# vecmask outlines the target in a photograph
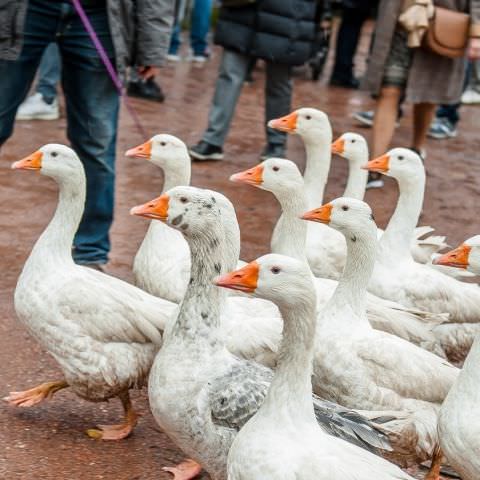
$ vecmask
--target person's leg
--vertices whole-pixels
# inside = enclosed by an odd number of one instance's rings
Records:
[[[204,141],[215,146],[222,147],[229,129],[235,109],[246,75],[251,57],[228,50],[224,50],[217,80],[213,99],[209,114],[208,127],[203,137]]]
[[[469,88],[473,89],[475,92],[480,93],[480,60],[476,59],[478,60],[472,60],[470,64]]]
[[[461,105],[460,103],[449,105],[440,105],[437,109],[435,114],[437,118],[445,118],[454,126],[457,124],[460,118],[459,109]]]
[[[353,70],[354,66],[353,61],[357,47],[362,27],[366,19],[367,15],[365,11],[361,9],[357,9],[345,8],[343,14],[342,21],[337,36],[334,68],[331,77],[331,83],[346,86],[358,87],[358,80],[355,79]]]
[[[73,255],[76,262],[83,264],[102,264],[107,262],[110,248],[109,230],[113,219],[115,166],[115,151],[119,103],[119,96],[103,64],[76,14],[72,10],[71,15],[66,21],[64,29],[58,40],[63,61],[63,75],[62,82],[65,95],[68,127],[67,134],[73,148],[79,156],[84,166],[87,180],[87,195],[84,215],[75,238]],[[110,58],[114,62],[114,51],[105,7],[86,9],[91,22]]]
[[[207,38],[210,26],[210,21],[212,6],[212,0],[195,0],[192,13],[191,20],[190,41],[194,56],[206,56],[208,43]]]
[[[18,59],[13,61],[0,60],[0,146],[9,138],[13,131],[15,117],[18,107],[27,95],[33,81],[44,51],[49,43],[54,40],[58,9],[54,6],[46,7],[42,4],[50,2],[41,2],[31,0],[28,7],[23,31],[24,39],[21,53]]]
[[[177,55],[181,44],[181,27],[180,23],[176,23],[173,28],[172,30],[169,49],[168,54],[171,55]]]
[[[55,99],[57,95],[57,86],[60,80],[61,72],[61,61],[57,44],[52,42],[46,49],[43,55],[38,72],[38,81],[35,90],[40,93],[47,104],[51,104]]]
[[[396,124],[398,112],[398,108],[402,94],[402,89],[395,86],[386,86],[381,89],[380,94],[378,98],[373,122],[372,143],[372,154],[374,158],[383,154],[388,150],[393,136]]]
[[[173,27],[171,35],[170,44],[168,54],[171,60],[179,60],[178,53],[181,43],[181,26],[183,21],[186,5],[185,0],[176,0],[175,2]]]
[[[427,103],[419,103],[413,105],[413,139],[412,146],[415,150],[420,151],[424,150],[424,147],[428,132],[435,113],[435,104]]]
[[[287,65],[267,62],[266,67],[265,100],[265,125],[271,120],[288,114],[291,110],[292,85],[291,74],[291,67]],[[266,126],[266,134],[268,146],[278,146],[279,152],[284,150],[286,141],[286,133],[273,129]]]

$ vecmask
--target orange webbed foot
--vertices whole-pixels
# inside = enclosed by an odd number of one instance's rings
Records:
[[[192,479],[196,477],[201,473],[202,469],[201,465],[191,459],[187,459],[174,467],[163,467],[162,470],[171,473],[173,476],[173,480],[188,480]]]
[[[47,382],[28,390],[17,392],[12,392],[7,396],[2,399],[13,406],[22,407],[30,407],[39,403],[53,396],[53,394],[62,389],[68,387],[68,383],[64,381],[58,381],[54,382]]]
[[[130,399],[128,391],[119,395],[123,407],[125,412],[125,419],[124,423],[115,425],[98,425],[98,428],[92,429],[88,429],[86,432],[88,436],[95,439],[108,440],[121,440],[129,436],[133,431],[137,423],[139,416],[134,410]]]
[[[106,440],[120,440],[125,438],[129,436],[132,432],[135,424],[124,423],[126,424],[110,425],[98,425],[97,429],[87,429],[87,435],[92,438]]]

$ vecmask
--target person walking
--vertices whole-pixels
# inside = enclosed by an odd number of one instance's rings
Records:
[[[203,63],[208,59],[209,55],[207,39],[211,21],[212,4],[212,0],[193,0],[193,6],[190,17],[190,45],[192,52],[191,58],[194,62]],[[181,44],[181,24],[183,20],[185,5],[180,5],[179,10],[172,33],[168,55],[169,61],[180,61],[179,51]]]
[[[246,78],[252,59],[259,58],[266,62],[265,106],[265,121],[285,115],[291,110],[292,83],[291,78],[291,66],[303,64],[311,57],[315,35],[316,0],[258,0],[254,3],[246,0],[239,6],[233,7],[221,6],[214,42],[224,47],[213,99],[208,118],[208,126],[201,141],[189,149],[191,157],[195,160],[219,160],[223,158],[223,147],[241,90]],[[273,156],[284,156],[286,140],[286,134],[266,127],[267,143],[262,153],[262,158]]]
[[[421,48],[415,31],[409,33],[399,23],[400,16],[413,8],[417,9],[416,13],[428,18],[434,7],[442,7],[452,10],[470,13],[471,19],[470,37],[468,55],[472,58],[480,57],[480,0],[395,0],[381,0],[378,14],[374,41],[363,86],[378,98],[373,123],[372,154],[375,158],[389,149],[396,124],[399,104],[404,94],[406,101],[413,103],[413,135],[411,147],[423,156],[425,143],[437,104],[454,104],[459,102],[462,92],[465,69],[465,58],[448,58]]]
[[[66,103],[67,135],[72,147],[78,154],[85,168],[87,179],[87,196],[84,215],[75,238],[73,255],[76,262],[99,268],[108,261],[110,246],[109,230],[113,220],[115,167],[115,151],[118,125],[119,95],[71,1],[19,0],[15,2],[0,2],[0,146],[12,135],[17,109],[28,93],[45,49],[55,41],[61,54],[62,84]],[[173,2],[169,0],[139,0],[133,3],[127,0],[82,0],[82,5],[108,55],[122,76],[128,65],[137,65],[138,74],[145,78],[153,77],[166,57],[173,15]]]

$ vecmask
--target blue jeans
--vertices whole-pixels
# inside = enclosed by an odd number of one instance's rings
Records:
[[[51,43],[44,52],[42,57],[38,72],[38,79],[35,91],[41,94],[46,103],[51,104],[55,99],[57,95],[57,86],[60,80],[61,74],[61,61],[57,43]]]
[[[199,56],[205,55],[208,46],[207,37],[209,31],[212,6],[212,0],[195,0],[191,17],[190,42],[194,55]],[[177,54],[181,43],[181,22],[178,18],[172,32],[169,50],[169,54]]]
[[[78,154],[85,168],[87,180],[87,197],[84,215],[75,238],[73,255],[76,263],[107,263],[110,246],[109,231],[113,218],[114,197],[115,153],[119,104],[119,96],[83,26],[70,3],[44,0],[29,0],[24,30],[24,42],[21,54],[16,61],[0,60],[0,146],[12,135],[16,110],[28,93],[45,49],[53,42],[57,43],[62,59],[62,83],[66,103],[67,125],[67,135],[72,147]],[[114,51],[105,6],[86,8],[87,14],[110,57],[114,59]]]

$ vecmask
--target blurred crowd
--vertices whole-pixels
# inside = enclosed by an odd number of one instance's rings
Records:
[[[144,0],[135,2],[102,0],[21,0],[0,3],[0,146],[12,135],[15,120],[53,120],[59,118],[59,84],[64,95],[68,138],[83,162],[87,175],[87,202],[85,214],[75,240],[74,258],[77,262],[99,268],[107,262],[110,248],[109,231],[113,217],[115,158],[119,103],[123,91],[118,82],[123,82],[128,95],[158,102],[168,101],[161,85],[160,68],[167,62],[191,61],[208,69],[214,43],[222,48],[216,84],[204,133],[188,151],[195,162],[224,159],[224,147],[242,88],[251,78],[257,61],[265,62],[265,122],[291,112],[294,67],[305,65],[314,81],[320,79],[337,88],[361,89],[377,100],[375,110],[351,112],[357,122],[372,128],[371,154],[376,157],[389,149],[405,102],[413,105],[413,118],[411,148],[426,159],[426,139],[448,139],[456,136],[463,104],[480,104],[480,0],[225,0],[215,3],[211,0]],[[354,61],[364,25],[368,20],[375,21],[366,70],[362,78],[356,77]],[[265,145],[260,158],[285,156],[286,133],[265,127]],[[438,23],[443,21],[441,32],[449,31],[454,51],[439,51],[428,37]],[[334,58],[330,76],[326,79],[323,71],[327,57]],[[381,187],[383,182],[371,176],[368,187]],[[87,18],[98,42],[94,42],[82,14]],[[312,105],[322,108],[319,98],[312,100]]]

